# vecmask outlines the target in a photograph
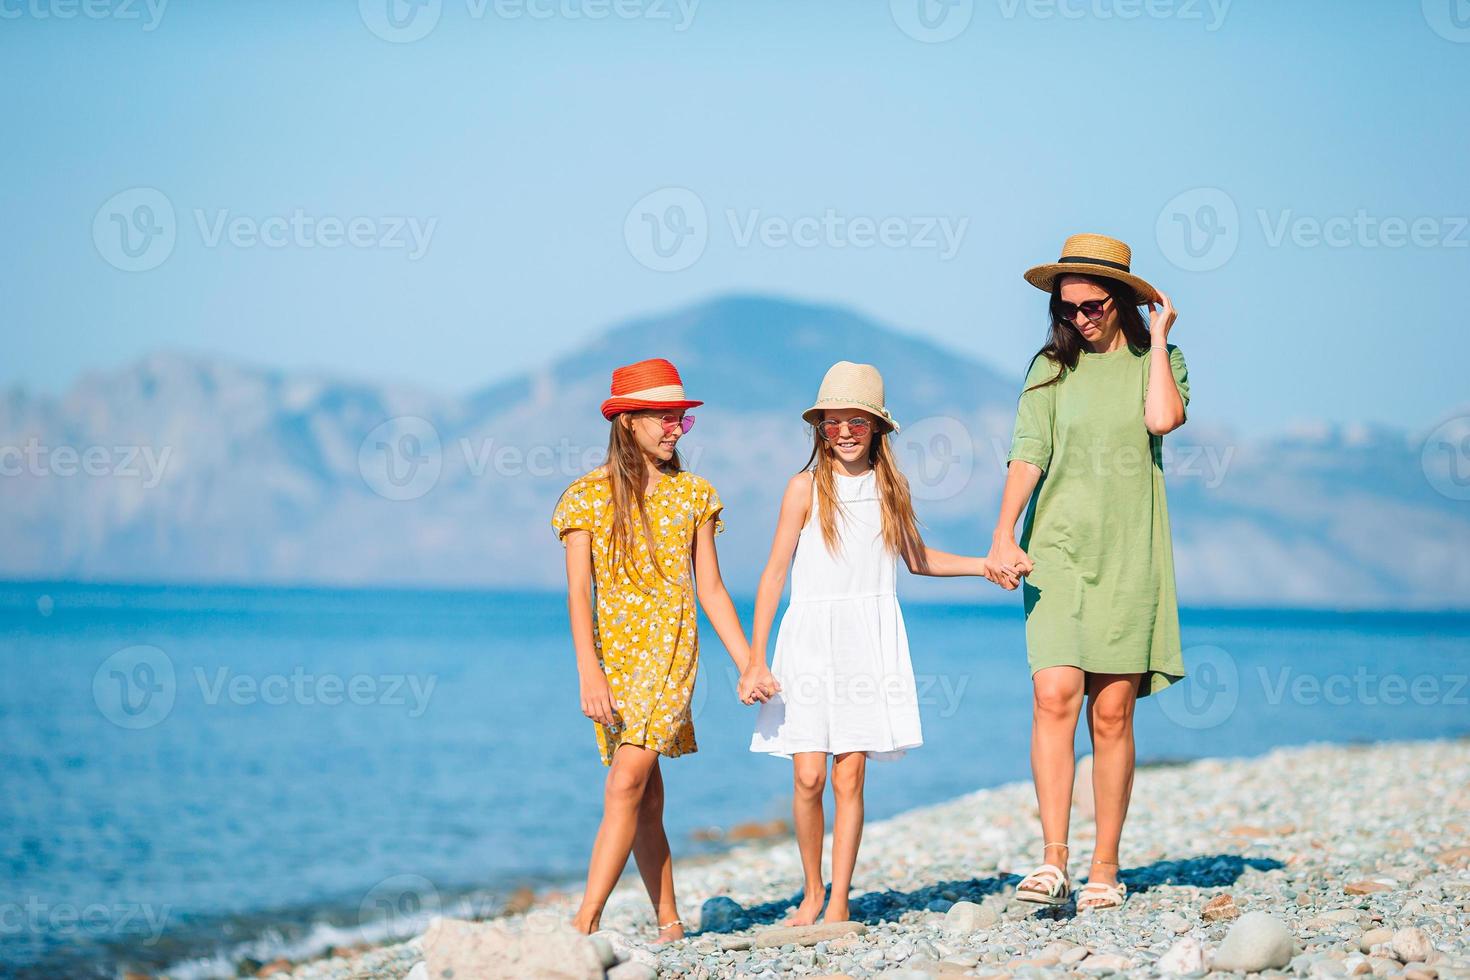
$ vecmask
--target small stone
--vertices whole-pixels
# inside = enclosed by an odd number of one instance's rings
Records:
[[[429,980],[427,964],[420,959],[410,970],[405,979],[406,980]]]
[[[1087,973],[1125,972],[1132,969],[1134,965],[1132,960],[1117,954],[1095,954],[1090,956],[1078,965],[1077,969]]]
[[[1285,967],[1290,963],[1295,951],[1294,937],[1283,922],[1268,913],[1253,911],[1244,914],[1233,924],[1218,951],[1211,966],[1213,970],[1228,971],[1257,972],[1268,969]]]
[[[1160,916],[1159,921],[1163,927],[1176,934],[1181,934],[1189,931],[1193,926],[1185,917],[1174,911],[1167,911]]]
[[[1392,886],[1376,880],[1367,879],[1349,883],[1344,886],[1344,891],[1351,895],[1364,895],[1393,890]]]
[[[1075,946],[1061,953],[1059,957],[1059,961],[1062,965],[1071,966],[1078,964],[1087,957],[1091,951],[1087,947],[1079,946]]]
[[[1359,912],[1351,909],[1333,909],[1320,913],[1319,918],[1332,922],[1339,923],[1357,923],[1359,916]]]
[[[1184,977],[1201,976],[1206,972],[1205,953],[1204,949],[1198,941],[1189,937],[1178,939],[1156,964],[1158,970],[1165,974]]]
[[[596,948],[604,968],[610,968],[617,963],[617,955],[610,941],[606,936],[598,935],[593,935],[591,939],[593,946]]]
[[[1470,864],[1470,846],[1450,849],[1439,853],[1436,857],[1436,861],[1440,863],[1453,866],[1458,865]]]
[[[1229,832],[1231,836],[1250,838],[1260,838],[1270,836],[1272,832],[1265,828],[1253,825],[1238,825],[1231,828]]]
[[[657,980],[658,974],[656,969],[644,963],[634,960],[628,960],[607,970],[606,975],[606,980]]]
[[[1373,947],[1389,943],[1393,936],[1393,931],[1386,928],[1377,928],[1366,931],[1359,939],[1359,948],[1364,954],[1371,953]]]
[[[700,929],[704,932],[733,932],[745,927],[748,923],[745,911],[738,903],[726,896],[716,896],[705,901],[701,907],[700,918]]]
[[[945,914],[944,931],[953,934],[973,932],[995,925],[999,918],[998,914],[993,907],[978,905],[972,902],[962,901],[954,904]]]
[[[1224,921],[1237,918],[1241,913],[1232,895],[1226,893],[1217,896],[1209,901],[1201,910],[1201,918],[1208,922]]]
[[[1389,946],[1395,956],[1403,963],[1422,962],[1433,952],[1433,947],[1423,930],[1415,927],[1411,927],[1398,930],[1392,935]]]
[[[1360,954],[1352,954],[1343,959],[1343,966],[1348,976],[1359,976],[1371,974],[1372,970],[1367,957]]]

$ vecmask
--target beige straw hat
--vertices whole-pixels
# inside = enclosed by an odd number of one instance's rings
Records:
[[[1161,302],[1158,290],[1145,280],[1131,273],[1131,249],[1123,242],[1106,236],[1091,234],[1078,234],[1066,239],[1059,262],[1036,266],[1024,273],[1024,279],[1045,292],[1051,292],[1057,277],[1070,273],[1102,276],[1122,282],[1133,288],[1138,305]]]
[[[801,417],[813,426],[817,424],[826,410],[852,408],[865,410],[874,414],[893,431],[898,431],[899,425],[886,410],[883,379],[875,366],[840,360],[827,371],[822,381],[816,401]]]

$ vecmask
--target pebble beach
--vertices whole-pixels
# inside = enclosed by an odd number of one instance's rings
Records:
[[[1129,900],[1121,910],[1079,914],[1073,904],[1050,910],[1014,901],[1015,885],[1040,858],[1036,807],[1029,782],[988,789],[867,825],[854,884],[851,923],[788,929],[780,925],[799,897],[801,871],[794,843],[786,838],[743,844],[713,859],[679,863],[675,881],[689,936],[667,946],[652,946],[655,922],[632,865],[605,912],[602,932],[588,940],[567,930],[576,895],[550,894],[524,913],[481,923],[437,919],[423,936],[356,955],[306,963],[261,975],[298,980],[379,980],[553,976],[645,980],[656,977],[991,977],[1196,976],[1256,973],[1268,976],[1470,978],[1470,740],[1292,747],[1244,760],[1211,759],[1139,770],[1122,855]],[[1072,814],[1073,873],[1086,869],[1094,829],[1084,792]]]

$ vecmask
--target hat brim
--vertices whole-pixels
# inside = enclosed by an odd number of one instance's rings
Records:
[[[609,420],[618,414],[634,411],[675,409],[682,410],[697,407],[705,402],[694,400],[668,401],[653,401],[616,397],[607,399],[602,405],[601,410],[605,418]]]
[[[803,420],[814,426],[818,424],[822,416],[826,411],[836,409],[851,409],[864,411],[874,415],[880,422],[887,426],[887,431],[897,432],[900,428],[899,423],[884,410],[877,410],[870,406],[847,402],[824,402],[816,404],[802,414]]]
[[[1051,263],[1033,267],[1024,273],[1025,280],[1040,290],[1051,293],[1057,278],[1069,274],[1076,274],[1103,277],[1124,283],[1134,290],[1137,305],[1162,302],[1159,292],[1153,285],[1140,277],[1108,266],[1077,262],[1065,263]]]

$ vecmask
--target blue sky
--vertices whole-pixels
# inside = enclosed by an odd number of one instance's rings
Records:
[[[1470,4],[1462,0],[958,0],[923,28],[912,0],[426,0],[412,20],[404,0],[392,0],[402,28],[390,27],[385,0],[304,4],[94,0],[88,17],[74,0],[0,1],[0,126],[7,235],[0,236],[0,315],[8,341],[0,382],[60,392],[86,370],[116,368],[158,347],[206,350],[271,365],[465,391],[540,363],[621,319],[737,290],[844,304],[1019,374],[1039,342],[1045,300],[1019,278],[1026,266],[1053,258],[1070,231],[1114,233],[1135,245],[1135,269],[1172,294],[1182,314],[1175,333],[1212,420],[1261,434],[1316,419],[1428,428],[1467,403],[1462,370],[1470,248]],[[703,251],[675,253],[671,272],[649,248],[647,221],[697,230]],[[139,257],[120,252],[121,234],[163,229],[157,194],[173,212],[173,244],[156,234]]]

